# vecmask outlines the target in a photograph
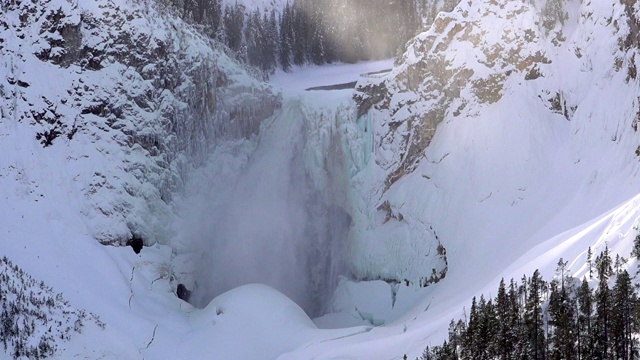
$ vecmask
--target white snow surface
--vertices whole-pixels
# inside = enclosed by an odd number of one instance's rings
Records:
[[[596,254],[606,246],[628,258],[640,218],[639,163],[636,153],[640,139],[632,127],[637,114],[639,90],[636,80],[627,81],[626,66],[631,59],[618,51],[618,36],[628,30],[622,20],[620,34],[606,18],[624,18],[624,7],[615,0],[576,5],[573,20],[565,25],[563,46],[554,47],[552,39],[541,37],[528,51],[544,50],[551,62],[540,67],[544,77],[527,81],[520,71],[506,77],[501,98],[493,103],[480,102],[464,89],[460,97],[470,101],[460,117],[447,113],[417,167],[384,192],[383,185],[396,149],[380,143],[391,117],[383,110],[374,110],[364,118],[356,119],[351,90],[303,92],[306,87],[353,81],[372,64],[346,65],[296,69],[290,74],[276,74],[272,83],[284,87],[285,106],[261,126],[258,136],[217,144],[212,151],[212,160],[193,173],[184,191],[193,197],[178,200],[175,211],[184,217],[172,224],[174,232],[191,225],[180,206],[204,207],[208,204],[189,201],[207,191],[235,183],[237,174],[263,154],[255,153],[264,138],[276,143],[278,133],[286,123],[304,127],[306,139],[302,152],[306,170],[319,190],[333,177],[325,174],[328,149],[339,146],[350,185],[340,204],[353,216],[346,262],[354,273],[383,276],[414,277],[429,269],[430,260],[421,255],[433,245],[431,237],[423,231],[430,223],[446,248],[449,269],[444,279],[426,288],[377,281],[353,282],[341,277],[328,314],[312,322],[297,304],[269,286],[251,284],[235,288],[215,298],[204,309],[197,309],[174,296],[176,279],[189,279],[188,266],[180,263],[192,256],[189,236],[175,236],[165,245],[156,244],[135,255],[130,248],[103,246],[94,239],[96,220],[87,215],[84,185],[73,180],[76,175],[101,171],[113,176],[127,176],[118,166],[120,147],[110,146],[110,140],[80,136],[76,142],[44,149],[25,125],[3,116],[0,128],[0,253],[65,297],[71,305],[98,315],[107,328],[90,327],[60,345],[55,358],[128,359],[309,359],[363,358],[386,359],[416,358],[426,346],[442,342],[450,318],[459,317],[472,296],[494,292],[501,277],[518,278],[538,268],[547,280],[552,276],[559,256],[567,260],[575,277],[584,276],[587,247],[591,246]],[[479,22],[490,41],[499,42],[503,30],[517,26],[534,28],[535,12],[527,7],[516,20],[507,18],[499,6],[506,1],[461,3],[450,24],[489,10],[495,15]],[[480,77],[492,74],[497,69],[483,67],[470,44],[453,41],[446,50],[453,67],[472,67]],[[577,107],[569,119],[552,112],[541,97],[561,91],[568,104]],[[429,107],[424,95],[402,88],[400,80],[392,98],[400,105],[419,99],[406,113]],[[410,47],[403,60],[386,79],[391,82],[402,76],[405,65],[421,61],[420,49]],[[393,211],[405,218],[383,224],[376,206],[387,200]],[[48,84],[67,79],[60,68],[52,69]],[[303,125],[284,115],[294,112],[305,119]],[[615,57],[622,57],[623,70],[615,70]],[[104,227],[123,223],[100,218]],[[113,192],[100,193],[110,205]],[[108,148],[107,154],[96,149],[95,142]],[[208,189],[197,188],[209,176]],[[374,70],[386,67],[388,63],[376,64]]]
[[[393,67],[393,59],[382,60],[362,62],[354,64],[335,63],[321,66],[293,67],[290,72],[285,72],[279,69],[270,77],[270,83],[286,91],[297,92],[315,87],[342,84],[358,81],[369,73],[390,69]]]

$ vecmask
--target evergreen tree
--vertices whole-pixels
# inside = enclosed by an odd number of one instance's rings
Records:
[[[431,356],[432,352],[429,346],[427,346],[424,350],[419,360],[433,360],[433,357]]]
[[[477,338],[475,342],[475,348],[480,359],[486,359],[493,358],[495,346],[493,346],[494,340],[494,331],[497,326],[496,321],[496,317],[493,304],[491,300],[487,301],[485,299],[481,294],[479,305],[479,316]]]
[[[223,21],[226,44],[230,49],[242,59],[244,59],[242,55],[244,46],[243,38],[244,18],[245,18],[244,11],[244,6],[236,4],[235,6],[226,5],[223,20]]]
[[[524,319],[524,306],[526,295],[526,293],[520,292],[523,290],[514,279],[511,279],[509,289],[508,297],[511,308],[510,313],[512,317],[511,322],[512,325],[510,330],[514,339],[513,344],[513,354],[512,359],[517,359],[522,358],[526,352],[526,344],[524,340],[525,336]]]
[[[578,353],[580,359],[594,359],[595,357],[594,351],[593,322],[593,294],[585,276],[580,287],[577,291],[577,299],[578,315],[577,319],[578,339]]]
[[[275,10],[272,10],[268,19],[266,12],[263,19],[264,31],[262,54],[263,62],[262,71],[271,73],[276,68],[277,64],[276,55],[278,51],[278,44],[279,46],[277,23]]]
[[[221,0],[196,0],[196,9],[193,16],[196,23],[203,26],[204,34],[212,39],[217,39],[222,17]]]
[[[310,50],[310,54],[311,60],[315,65],[320,65],[325,63],[325,58],[324,43],[325,45],[324,37],[324,33],[323,28],[321,22],[320,26],[317,26],[314,30],[311,42]]]
[[[633,242],[633,248],[631,254],[631,256],[637,258],[635,259],[640,259],[640,233],[638,234],[637,234]]]
[[[621,271],[623,266],[626,262],[626,259],[625,259],[618,254],[616,254],[614,265],[615,274],[618,275],[619,275]]]
[[[478,332],[478,318],[479,316],[477,306],[476,298],[473,297],[469,315],[469,320],[466,329],[465,333],[462,340],[463,348],[463,359],[477,359],[474,354],[479,353],[475,347],[477,342]]]
[[[515,309],[509,295],[506,290],[504,279],[501,279],[498,290],[495,307],[495,311],[497,330],[496,328],[494,347],[493,353],[502,360],[510,359],[514,357],[514,349],[515,337],[513,332],[517,325],[517,314],[514,314]]]
[[[188,21],[194,21],[197,11],[197,4],[195,0],[182,0],[182,16]]]
[[[287,3],[284,8],[280,23],[280,31],[279,62],[282,69],[286,72],[290,71],[291,65],[291,50],[292,28],[291,9],[289,3]]]
[[[595,295],[595,305],[597,314],[595,324],[596,324],[595,335],[595,356],[599,359],[610,359],[612,354],[610,352],[610,330],[611,294],[607,284],[612,272],[611,263],[612,263],[608,248],[607,246],[604,252],[600,255],[596,262],[599,282]]]
[[[278,64],[287,72],[292,64],[303,65],[308,63],[321,64],[337,61],[352,63],[358,61],[394,56],[421,25],[421,13],[427,12],[426,0],[391,1],[387,0],[293,0],[283,8],[280,19],[276,19],[276,10],[262,14],[260,20],[256,19],[256,12],[238,3],[229,3],[222,9],[222,0],[160,0],[163,4],[173,6],[185,21],[200,25],[203,34],[226,45],[237,59],[268,73],[272,72]],[[441,6],[433,2],[434,10]],[[451,0],[454,4],[460,0]]]
[[[296,65],[301,66],[306,63],[307,55],[307,37],[309,24],[307,10],[307,2],[304,0],[294,0],[292,8],[292,26],[293,30],[292,35],[292,47],[293,63]]]
[[[259,10],[256,9],[247,19],[246,25],[244,29],[244,35],[246,50],[247,60],[250,65],[256,68],[262,68],[263,52],[263,37],[264,33]]]
[[[592,252],[591,247],[588,248],[587,257],[587,264],[589,268],[589,278],[592,279],[593,279],[592,263],[592,259],[593,255]]]
[[[637,331],[637,321],[634,316],[634,310],[637,305],[637,296],[633,288],[630,277],[627,271],[623,270],[617,277],[612,293],[613,297],[613,302],[611,316],[611,335],[613,346],[613,350],[616,359],[622,359],[626,360],[632,358],[637,341],[632,334]]]
[[[553,329],[553,332],[549,341],[552,345],[551,354],[551,359],[572,359],[574,356],[574,346],[576,339],[574,329],[575,324],[574,315],[574,307],[570,298],[571,294],[568,288],[571,284],[571,279],[567,270],[567,262],[560,259],[556,270],[557,278],[551,282],[551,291],[548,309],[550,316],[549,322]]]
[[[535,360],[541,360],[545,359],[545,344],[543,314],[541,307],[541,297],[545,287],[545,283],[542,279],[538,270],[536,270],[530,280],[528,286],[529,287],[525,309],[524,325],[525,327],[527,348],[526,357]]]
[[[459,319],[457,323],[452,319],[449,325],[449,335],[448,333],[450,351],[449,358],[452,359],[458,359],[458,349],[462,344],[462,338],[466,328],[464,322]]]

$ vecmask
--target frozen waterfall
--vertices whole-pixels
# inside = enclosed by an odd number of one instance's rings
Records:
[[[312,317],[323,313],[340,276],[348,273],[345,264],[346,242],[352,217],[344,210],[348,180],[348,171],[338,133],[325,123],[336,119],[309,115],[299,99],[286,100],[280,112],[263,123],[259,135],[250,140],[220,145],[211,161],[210,170],[204,170],[191,187],[197,188],[184,212],[185,228],[183,247],[193,255],[193,291],[192,302],[198,306],[205,306],[213,297],[243,284],[260,283],[274,287],[295,301]]]

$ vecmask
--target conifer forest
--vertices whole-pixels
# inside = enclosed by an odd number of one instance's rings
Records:
[[[495,298],[487,299],[482,295],[479,300],[474,297],[463,319],[451,320],[448,339],[442,345],[426,348],[419,360],[490,359],[530,359],[534,360],[587,359],[639,359],[639,345],[637,333],[640,329],[640,304],[638,300],[638,289],[627,270],[623,269],[627,260],[617,255],[613,260],[608,249],[594,258],[590,247],[587,254],[588,275],[580,281],[574,278],[568,270],[568,263],[561,258],[558,262],[555,278],[547,283],[537,269],[530,277],[524,276],[519,282],[513,279],[508,283],[501,279]],[[636,239],[632,256],[637,258],[640,254],[640,234]]]
[[[396,55],[400,48],[422,28],[423,19],[436,14],[435,3],[424,0],[395,1],[383,0],[328,0],[324,1],[302,0],[293,0],[285,5],[281,14],[275,10],[247,9],[243,4],[223,5],[221,0],[164,0],[166,5],[174,8],[183,19],[201,27],[206,35],[226,45],[231,55],[268,75],[278,67],[287,72],[293,66],[312,64],[319,65],[336,62],[353,63],[359,61],[388,58]],[[446,1],[443,8],[453,8],[455,1]]]

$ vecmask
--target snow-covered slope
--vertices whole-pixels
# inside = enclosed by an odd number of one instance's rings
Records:
[[[486,265],[485,272],[499,271],[515,259],[511,257],[529,249],[540,241],[595,217],[634,196],[638,161],[635,151],[640,141],[635,132],[638,108],[634,47],[620,48],[630,30],[624,5],[615,3],[603,5],[568,3],[568,20],[550,30],[542,25],[539,9],[529,4],[513,2],[481,4],[461,3],[451,14],[441,14],[431,29],[416,38],[392,73],[381,82],[363,82],[358,97],[362,110],[375,103],[367,116],[373,117],[377,136],[371,173],[382,173],[383,177],[367,176],[374,199],[381,205],[388,202],[393,214],[401,213],[406,222],[425,221],[433,224],[445,248],[455,249],[457,261],[464,261],[483,251],[491,251],[495,256]],[[394,225],[379,224],[377,232]],[[511,245],[506,249],[493,246],[501,243]],[[608,22],[611,10],[617,20]]]
[[[494,289],[500,276],[519,277],[523,268],[541,267],[545,276],[551,276],[558,257],[573,260],[573,271],[579,274],[589,245],[601,251],[606,240],[620,246],[621,254],[628,257],[628,243],[634,236],[632,229],[638,217],[636,201],[639,165],[637,151],[640,140],[637,134],[638,82],[636,78],[637,26],[637,5],[612,2],[567,2],[565,15],[549,24],[544,7],[521,2],[489,1],[477,3],[463,2],[451,13],[441,13],[430,30],[417,36],[390,75],[381,79],[365,79],[359,83],[356,98],[364,118],[368,118],[374,129],[372,159],[356,179],[362,179],[359,194],[365,194],[361,229],[352,228],[353,246],[377,250],[382,264],[365,268],[394,268],[387,254],[400,241],[407,241],[406,251],[422,254],[423,258],[398,257],[404,267],[395,274],[397,280],[411,277],[437,243],[417,226],[432,226],[446,252],[448,267],[445,279],[426,290],[425,321],[440,319],[439,338],[453,315],[445,309],[463,309],[463,299]],[[379,217],[371,216],[377,208],[382,213]]]

